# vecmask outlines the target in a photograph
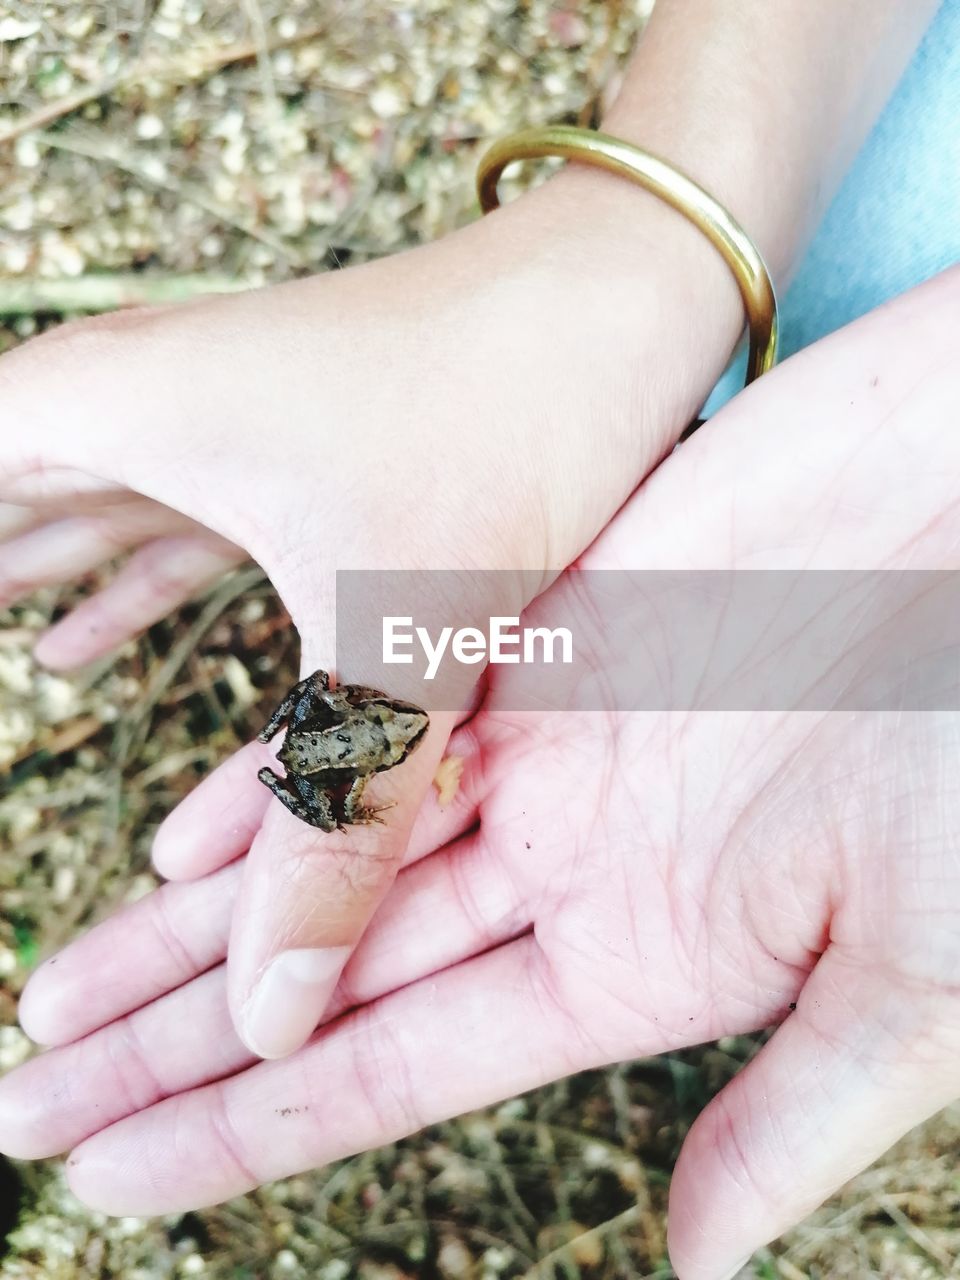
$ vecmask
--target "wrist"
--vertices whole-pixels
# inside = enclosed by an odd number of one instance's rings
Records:
[[[620,339],[637,359],[649,360],[652,352],[681,370],[690,399],[682,404],[691,416],[721,374],[746,326],[746,308],[732,268],[707,234],[663,198],[645,190],[633,181],[574,160],[532,195],[528,214],[533,217],[533,196],[543,203],[537,216],[549,225],[550,236],[576,259],[579,289],[589,289],[591,282],[608,300],[605,340]]]
[[[484,370],[485,398],[510,435],[496,455],[499,469],[508,458],[514,488],[527,500],[539,493],[536,505],[546,518],[547,564],[563,568],[595,537],[626,498],[672,446],[705,399],[724,366],[744,326],[744,309],[732,272],[712,244],[681,215],[631,183],[571,164],[564,172],[437,247],[448,258],[444,276],[458,284],[448,331],[470,334],[471,363]]]
[[[632,182],[573,161],[543,185],[506,205],[481,223],[499,255],[499,271],[540,317],[540,331],[563,365],[557,376],[584,381],[588,394],[617,409],[603,425],[614,434],[628,428],[631,439],[622,441],[621,462],[631,466],[634,485],[673,443],[697,411],[723,371],[745,327],[744,304],[731,269],[709,239],[683,215]],[[590,430],[596,432],[595,414],[589,414]]]

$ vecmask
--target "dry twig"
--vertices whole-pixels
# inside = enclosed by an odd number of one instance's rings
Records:
[[[187,58],[140,58],[126,68],[38,108],[0,131],[0,145],[13,142],[28,133],[46,128],[100,98],[109,96],[120,88],[148,80],[170,81],[183,83],[204,79],[233,64],[254,59],[263,54],[313,40],[326,33],[327,28],[326,24],[309,27],[288,37],[280,37],[268,42],[256,38],[224,48],[198,53],[194,50]]]
[[[31,315],[47,312],[62,314],[81,312],[99,313],[127,307],[156,305],[187,301],[207,294],[238,292],[250,287],[244,281],[217,275],[162,276],[136,273],[99,273],[57,280],[0,280],[0,315]]]
[[[879,1205],[891,1219],[913,1242],[919,1249],[944,1269],[946,1274],[955,1274],[953,1270],[954,1262],[950,1255],[904,1213],[895,1202],[894,1198],[888,1195],[881,1195],[877,1197]]]
[[[107,163],[147,185],[170,192],[181,201],[188,201],[222,223],[258,241],[299,268],[308,265],[297,250],[276,235],[215,201],[203,190],[175,182],[139,164],[134,156],[123,154],[102,143],[99,138],[76,138],[73,130],[69,137],[56,133],[41,133],[38,140],[48,146],[93,160]]]

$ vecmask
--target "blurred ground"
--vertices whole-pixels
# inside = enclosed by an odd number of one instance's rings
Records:
[[[246,286],[357,261],[439,235],[476,214],[472,177],[478,151],[488,139],[524,123],[588,119],[642,24],[644,7],[619,0],[288,0],[117,0],[24,2],[0,6],[0,349],[73,312]],[[0,1169],[0,1277],[78,1277],[369,1280],[497,1280],[501,1277],[668,1277],[663,1222],[669,1171],[685,1131],[704,1102],[751,1055],[752,1041],[739,1041],[587,1075],[216,1209],[157,1221],[107,1220],[84,1210],[66,1193],[57,1163]],[[296,676],[296,639],[269,588],[246,571],[102,665],[68,681],[37,672],[28,658],[30,639],[81,587],[46,593],[2,616],[0,681],[0,1070],[13,1066],[31,1051],[15,1024],[17,995],[37,957],[153,885],[147,853],[156,822],[204,773],[261,725],[264,711]],[[950,1112],[917,1133],[744,1272],[765,1279],[960,1276],[960,1112]]]

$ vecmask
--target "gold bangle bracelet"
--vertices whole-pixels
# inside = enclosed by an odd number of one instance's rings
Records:
[[[498,207],[497,183],[504,169],[514,161],[548,157],[558,157],[591,165],[626,178],[660,198],[693,223],[713,244],[732,271],[743,299],[749,333],[749,351],[746,384],[768,371],[776,362],[778,339],[778,311],[773,283],[759,250],[741,225],[705,189],[659,157],[607,134],[571,126],[550,126],[519,131],[493,144],[481,159],[477,174],[477,194],[484,214]]]

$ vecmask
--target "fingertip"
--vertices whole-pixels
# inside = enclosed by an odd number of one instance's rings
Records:
[[[52,671],[72,671],[111,653],[126,637],[112,642],[101,635],[98,628],[91,620],[93,611],[90,607],[97,597],[93,597],[76,605],[71,612],[41,633],[33,643],[32,654],[35,662]]]
[[[188,797],[165,818],[155,833],[151,851],[151,860],[154,868],[165,880],[174,882],[196,880],[218,869],[222,862],[210,858],[211,848],[223,839],[223,831],[212,832],[196,820],[191,802],[192,797]]]
[[[171,833],[169,825],[176,809],[161,824],[155,833],[151,849],[151,862],[154,869],[164,880],[173,881],[191,878],[183,872],[185,865],[179,854],[180,843],[175,828]]]
[[[66,1042],[67,1038],[62,1034],[63,1020],[61,1015],[60,986],[55,968],[60,958],[55,955],[40,965],[30,977],[19,999],[18,1006],[18,1018],[20,1026],[31,1041],[42,1047],[52,1047]]]
[[[64,1174],[69,1189],[75,1198],[90,1210],[112,1216],[122,1216],[125,1208],[118,1203],[108,1193],[105,1197],[101,1184],[103,1171],[93,1149],[95,1140],[88,1139],[69,1152],[64,1162]]]
[[[54,671],[66,670],[79,663],[69,649],[65,647],[57,633],[57,628],[52,628],[43,632],[33,644],[32,655],[35,661],[40,665]]]
[[[112,1217],[135,1216],[149,1216],[159,1211],[149,1191],[141,1189],[147,1153],[128,1142],[128,1125],[123,1119],[85,1139],[70,1150],[64,1161],[65,1178],[71,1193],[89,1209]],[[164,1181],[162,1171],[158,1171],[158,1183]]]
[[[48,1121],[51,1105],[62,1105],[64,1097],[69,1094],[69,1080],[60,1080],[53,1087],[53,1093],[39,1091],[30,1082],[32,1078],[31,1064],[28,1063],[7,1075],[0,1083],[0,1153],[12,1159],[25,1160],[47,1159],[60,1154],[61,1150],[51,1138]]]
[[[254,1188],[259,1178],[238,1176],[232,1166],[226,1174],[216,1155],[216,1123],[203,1112],[204,1093],[193,1093],[170,1099],[114,1123],[85,1139],[71,1150],[65,1161],[65,1176],[71,1192],[89,1209],[115,1217],[147,1217],[200,1209]]]
[[[217,870],[247,853],[253,839],[259,829],[271,795],[256,778],[257,765],[273,757],[263,746],[255,742],[243,747],[206,777],[163,821],[155,834],[151,855],[154,868],[167,880],[195,880]]]
[[[731,1179],[735,1188],[750,1182],[746,1165],[733,1169],[731,1151],[744,1152],[750,1137],[738,1133],[743,1125],[749,1126],[749,1118],[730,1113],[730,1098],[721,1092],[697,1117],[682,1147],[672,1177],[669,1198],[667,1233],[668,1252],[679,1280],[724,1280],[738,1274],[749,1258],[751,1226],[763,1218],[763,1208],[760,1204],[747,1205],[745,1195],[729,1200]]]

